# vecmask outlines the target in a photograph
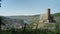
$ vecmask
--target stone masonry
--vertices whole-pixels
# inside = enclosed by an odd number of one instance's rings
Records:
[[[39,22],[44,23],[50,23],[55,22],[55,21],[51,15],[50,14],[50,9],[49,7],[46,11],[46,14],[40,14],[40,18]]]

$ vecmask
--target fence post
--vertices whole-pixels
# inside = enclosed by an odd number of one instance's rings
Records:
[[[37,23],[36,28],[34,34],[37,34],[37,32],[36,32],[38,28],[38,24]]]
[[[26,25],[27,25],[26,22],[23,28],[23,34],[25,33]]]

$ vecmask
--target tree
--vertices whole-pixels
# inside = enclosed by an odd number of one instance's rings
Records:
[[[6,25],[1,21],[5,18],[2,16],[0,16],[0,34],[1,32],[1,25]]]

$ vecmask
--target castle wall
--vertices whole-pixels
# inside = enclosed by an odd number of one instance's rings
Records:
[[[52,22],[54,22],[53,16],[52,18],[50,14],[50,9],[47,9],[46,12],[46,14],[40,14],[40,21],[39,22],[47,23]]]

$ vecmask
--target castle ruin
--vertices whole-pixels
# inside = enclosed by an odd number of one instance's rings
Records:
[[[40,18],[39,22],[42,23],[49,23],[52,22],[50,23],[54,22],[55,22],[55,21],[51,15],[50,14],[50,9],[49,7],[46,11],[46,14],[40,14]]]

